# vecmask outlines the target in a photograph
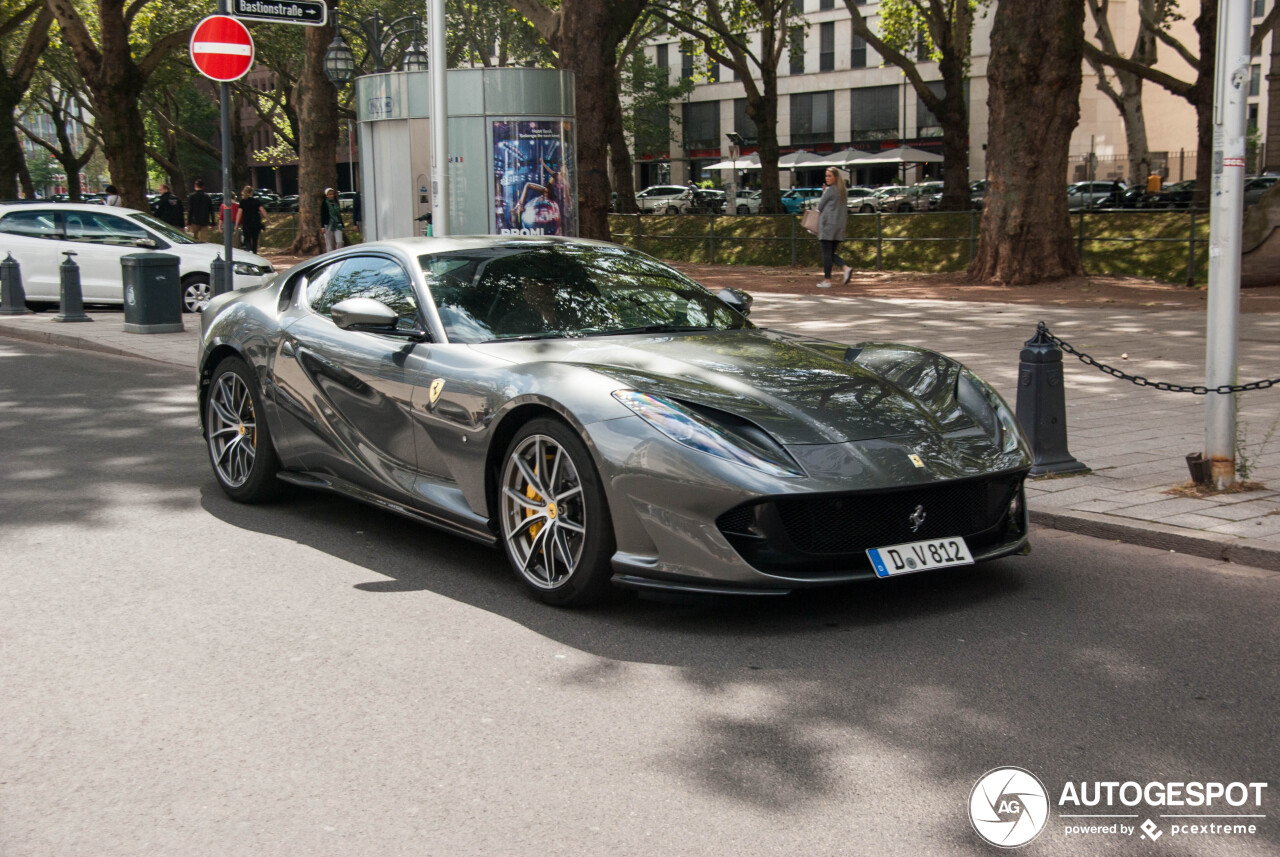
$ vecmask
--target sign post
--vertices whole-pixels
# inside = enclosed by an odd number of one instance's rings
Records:
[[[206,17],[195,27],[191,38],[190,49],[193,65],[205,76],[220,83],[222,154],[222,200],[221,205],[223,236],[223,277],[211,283],[211,290],[214,295],[232,291],[234,282],[233,238],[234,226],[231,216],[231,202],[235,197],[235,190],[232,186],[231,153],[230,82],[243,76],[253,64],[254,46],[252,38],[244,24],[234,18],[222,14]],[[225,12],[228,0],[219,0],[220,11]]]
[[[324,26],[327,22],[327,3],[310,0],[231,0],[231,14],[238,18],[275,23],[295,24],[309,26]]]

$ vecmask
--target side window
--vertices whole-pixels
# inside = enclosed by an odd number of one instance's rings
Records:
[[[338,262],[309,272],[305,276],[305,303],[320,313],[317,307],[322,298],[332,276],[342,263]]]
[[[26,237],[58,240],[61,236],[57,223],[57,216],[54,212],[33,210],[11,212],[0,219],[0,233],[12,234]]]
[[[87,243],[120,246],[136,246],[136,240],[150,237],[142,227],[119,217],[91,212],[68,212],[65,216],[65,229],[67,240]]]
[[[347,299],[363,297],[378,300],[396,312],[400,318],[397,325],[400,329],[411,330],[418,324],[418,306],[410,277],[396,261],[382,257],[368,256],[355,256],[342,261],[336,268],[318,301],[312,301],[312,310],[326,316],[333,305]]]

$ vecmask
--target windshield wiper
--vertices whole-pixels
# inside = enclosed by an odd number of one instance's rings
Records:
[[[719,329],[711,326],[702,325],[651,324],[642,326],[589,332],[582,335],[587,336],[604,336],[649,333],[680,332],[705,331]]]
[[[538,340],[558,338],[575,338],[577,334],[562,332],[547,332],[541,333],[513,336],[498,337],[486,341],[491,342],[502,342],[521,341]]]

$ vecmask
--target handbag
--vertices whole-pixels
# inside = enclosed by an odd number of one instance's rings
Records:
[[[819,212],[815,209],[808,209],[802,214],[801,224],[804,229],[816,235],[819,233],[820,225],[820,217]]]

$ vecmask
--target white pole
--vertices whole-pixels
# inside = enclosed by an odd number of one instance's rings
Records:
[[[1246,139],[1246,97],[1249,78],[1251,6],[1250,0],[1222,0],[1219,7],[1215,80],[1208,309],[1207,320],[1206,385],[1210,388],[1236,383],[1237,342]],[[1210,392],[1206,398],[1206,456],[1211,462],[1213,484],[1220,490],[1235,483],[1235,455],[1236,427],[1233,395]]]
[[[432,211],[433,235],[442,237],[450,234],[449,214],[447,69],[444,0],[428,0],[428,22],[430,49],[432,167],[433,178]]]

